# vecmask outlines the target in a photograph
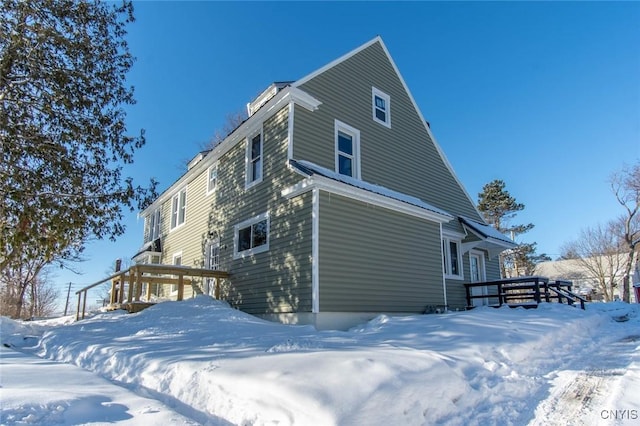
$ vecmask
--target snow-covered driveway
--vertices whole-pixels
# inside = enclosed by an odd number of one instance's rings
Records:
[[[0,349],[0,401],[1,407],[0,424],[5,425],[106,425],[115,423],[123,425],[196,425],[200,423],[181,415],[155,399],[142,397],[95,374],[72,365],[46,360],[10,349],[2,345]]]
[[[1,318],[2,342],[46,359],[23,358],[11,350],[2,362],[2,423],[50,425],[101,422],[140,424],[154,424],[328,425],[561,425],[640,425],[640,306],[618,303],[589,305],[586,311],[560,304],[543,304],[537,309],[481,308],[466,312],[398,317],[381,316],[349,331],[317,331],[309,326],[289,326],[263,321],[205,296],[186,301],[163,303],[133,315],[116,312],[101,314],[83,321],[64,323],[19,323]],[[69,369],[69,379],[52,379],[58,370]],[[99,414],[108,420],[83,415],[88,412]]]

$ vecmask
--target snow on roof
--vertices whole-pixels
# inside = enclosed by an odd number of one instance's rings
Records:
[[[474,231],[480,234],[486,238],[492,238],[509,244],[516,245],[512,240],[497,230],[490,225],[478,222],[462,216],[459,216],[460,221],[465,225],[469,226]]]
[[[373,184],[348,176],[340,174],[332,170],[327,169],[309,161],[301,160],[295,160],[291,159],[290,164],[302,172],[310,176],[316,174],[327,178],[336,181],[402,202],[448,217],[453,218],[451,214],[430,204],[425,202],[418,198],[399,192],[387,188],[382,186]]]

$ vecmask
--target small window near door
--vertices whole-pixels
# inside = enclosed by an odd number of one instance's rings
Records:
[[[460,241],[445,237],[443,240],[443,257],[445,277],[448,278],[459,279],[463,279],[462,266],[462,257],[460,249]]]

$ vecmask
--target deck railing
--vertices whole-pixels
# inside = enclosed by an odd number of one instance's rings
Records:
[[[146,300],[150,301],[152,294],[152,286],[177,285],[177,301],[183,300],[184,294],[184,284],[191,284],[193,278],[216,278],[214,296],[220,299],[220,286],[219,279],[228,278],[230,274],[225,271],[187,267],[186,266],[151,264],[132,265],[128,270],[119,271],[104,279],[83,288],[77,291],[78,301],[76,320],[85,318],[87,293],[90,289],[111,281],[110,305],[121,305],[125,303],[125,293],[126,295],[126,303],[138,302],[141,300],[143,287],[146,283]]]
[[[473,300],[479,299],[488,301],[490,306],[500,306],[504,305],[534,307],[543,301],[548,302],[556,300],[560,303],[566,302],[571,305],[579,302],[582,309],[584,309],[586,300],[571,291],[572,285],[571,281],[558,280],[551,282],[547,277],[531,276],[504,279],[492,281],[465,284],[467,307],[470,308],[474,307]],[[486,289],[480,294],[473,294],[473,288],[481,288]]]

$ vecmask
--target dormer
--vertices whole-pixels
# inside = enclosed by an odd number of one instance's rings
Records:
[[[211,150],[207,150],[199,152],[188,164],[187,169],[187,171],[191,169],[203,159]]]
[[[251,102],[247,104],[247,112],[249,118],[262,107],[266,103],[272,98],[281,90],[285,87],[293,83],[288,81],[286,82],[274,82],[255,99]]]

